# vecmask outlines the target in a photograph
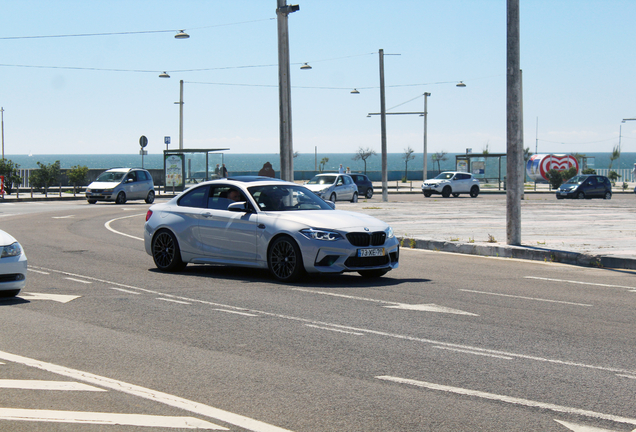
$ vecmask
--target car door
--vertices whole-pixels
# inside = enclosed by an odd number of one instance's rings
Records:
[[[342,176],[344,180],[344,182],[347,192],[347,196],[350,201],[353,197],[354,193],[358,192],[358,190],[357,186],[353,180],[350,176],[346,175],[347,176]]]
[[[232,186],[226,185],[215,185],[210,188],[207,207],[202,213],[202,217],[199,222],[199,236],[204,254],[219,262],[232,263],[250,263],[256,261],[256,233],[258,222],[258,215],[253,212],[238,212],[228,211],[227,206],[234,202],[226,197]],[[243,195],[241,200],[247,200]]]

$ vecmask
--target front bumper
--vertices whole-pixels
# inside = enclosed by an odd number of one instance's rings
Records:
[[[92,192],[90,193],[86,192],[88,193],[85,194],[87,200],[91,200],[108,201],[113,200],[113,194],[111,193]]]
[[[305,269],[310,273],[315,273],[336,274],[346,272],[354,272],[368,270],[391,270],[399,267],[399,242],[395,237],[386,241],[383,245],[379,246],[357,247],[352,245],[345,240],[346,246],[340,247],[336,245],[326,245],[320,248],[314,253],[307,255],[303,254]],[[363,249],[374,250],[383,249],[383,254],[379,256],[360,257],[358,251]]]
[[[18,257],[10,257],[2,258],[0,262],[0,291],[22,290],[26,285],[27,267],[27,256],[23,253]]]

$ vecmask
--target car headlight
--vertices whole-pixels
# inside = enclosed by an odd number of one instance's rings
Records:
[[[334,241],[338,240],[343,239],[342,235],[337,232],[333,231],[324,230],[311,228],[300,230],[300,233],[307,238],[312,240]]]
[[[113,189],[104,189],[102,192],[103,194],[108,195],[112,195],[113,193]]]
[[[6,246],[2,247],[2,251],[0,255],[0,258],[11,257],[20,256],[22,252],[21,246],[18,242],[14,242],[13,244]]]
[[[389,226],[386,230],[385,229],[387,239],[393,238],[394,237],[394,233],[392,227]]]

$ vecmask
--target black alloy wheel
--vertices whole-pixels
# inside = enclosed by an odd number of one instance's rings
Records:
[[[167,230],[163,230],[154,235],[152,242],[152,253],[153,259],[157,268],[162,271],[170,272],[182,270],[187,264],[182,261],[179,246],[176,238],[174,234]]]
[[[282,282],[293,282],[301,278],[304,273],[304,268],[301,253],[299,247],[293,239],[287,236],[281,236],[274,240],[269,249],[268,258],[268,263],[270,271],[275,278]]]

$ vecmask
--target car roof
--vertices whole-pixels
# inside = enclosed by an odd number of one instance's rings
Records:
[[[248,186],[277,185],[285,184],[289,185],[300,186],[295,183],[286,181],[281,179],[262,176],[236,176],[227,178],[215,179],[200,183],[192,187],[196,187],[204,185],[229,184],[246,187]]]

